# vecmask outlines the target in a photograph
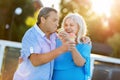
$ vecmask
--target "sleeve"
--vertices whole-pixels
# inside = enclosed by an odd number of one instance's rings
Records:
[[[23,38],[22,40],[22,44],[21,57],[24,59],[22,60],[27,60],[30,55],[34,53],[40,53],[41,48],[40,47],[37,41],[37,38],[35,38],[35,35],[31,34],[28,35],[27,33]]]
[[[80,50],[81,55],[85,58],[86,62],[83,68],[84,68],[85,73],[85,77],[86,79],[84,80],[89,80],[90,76],[91,78],[90,65],[90,55],[92,47],[91,45],[87,44],[83,44],[81,48],[81,52]]]

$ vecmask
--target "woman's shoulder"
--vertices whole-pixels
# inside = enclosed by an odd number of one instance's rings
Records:
[[[81,44],[79,45],[87,45],[92,46],[92,42],[90,38],[91,37],[85,36],[81,38],[80,42]]]

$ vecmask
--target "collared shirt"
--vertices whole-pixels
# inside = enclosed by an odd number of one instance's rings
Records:
[[[54,63],[53,65],[54,60],[50,61],[50,62],[36,67],[32,65],[29,59],[27,58],[32,54],[43,54],[49,52],[54,49],[55,49],[56,45],[56,41],[55,43],[57,37],[56,34],[56,33],[51,34],[50,39],[47,39],[47,38],[44,32],[36,25],[33,26],[35,27],[30,28],[25,34],[22,40],[22,44],[21,57],[23,58],[23,62],[19,64],[18,68],[14,75],[14,80],[51,80],[52,75],[53,71],[53,67]]]

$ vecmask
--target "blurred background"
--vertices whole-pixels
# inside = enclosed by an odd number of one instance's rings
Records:
[[[120,15],[119,17],[120,9],[120,0],[0,0],[0,39],[5,40],[7,40],[21,42],[21,40],[26,30],[33,26],[35,24],[37,15],[40,8],[44,6],[46,6],[53,7],[59,11],[60,22],[59,22],[61,25],[61,22],[64,16],[69,13],[72,12],[76,12],[82,15],[84,18],[87,24],[88,28],[88,33],[87,35],[91,38],[93,46],[92,51],[93,53],[98,54],[115,57],[120,58],[120,26]]]
[[[33,26],[36,22],[37,16],[40,8],[45,6],[50,7],[52,7],[58,10],[60,19],[59,23],[59,27],[60,29],[62,20],[68,13],[72,12],[76,12],[83,16],[87,24],[88,31],[87,35],[91,38],[93,47],[92,48],[92,53],[96,54],[101,54],[97,56],[95,56],[92,54],[91,59],[91,70],[92,79],[90,80],[120,80],[120,75],[119,77],[120,71],[120,44],[120,26],[119,28],[120,22],[120,15],[119,17],[120,9],[120,0],[0,0],[0,80],[12,80],[13,75],[18,65],[18,59],[20,55],[21,45],[20,43],[23,36],[26,31],[27,30]]]

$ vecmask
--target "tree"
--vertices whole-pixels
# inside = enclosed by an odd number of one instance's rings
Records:
[[[120,48],[119,50],[120,46],[120,33],[115,33],[112,37],[108,38],[107,42],[112,48],[114,52],[113,52],[112,56],[115,57],[120,58]]]
[[[114,51],[113,56],[116,57],[120,57],[120,52],[119,47],[120,47],[119,43],[120,45],[119,39],[120,41],[118,33],[120,33],[120,26],[119,28],[120,22],[120,15],[119,17],[120,10],[119,5],[120,7],[120,0],[114,0],[114,2],[113,6],[111,10],[111,16],[110,18],[106,18],[106,16],[104,15],[100,16],[93,11],[91,10],[91,6],[92,6],[90,2],[90,0],[61,0],[60,7],[60,13],[61,11],[60,18],[60,25],[62,21],[66,14],[70,13],[71,12],[76,12],[83,16],[83,18],[84,18],[86,22],[88,27],[87,26],[88,30],[88,37],[89,35],[93,43],[95,42],[96,43],[101,43],[106,45],[109,44],[112,48]],[[106,29],[106,26],[102,24],[104,23],[106,19],[108,20],[108,25]]]
[[[102,30],[103,32],[101,25],[102,27],[101,21],[100,23],[100,18],[95,15],[94,12],[90,11],[91,5],[88,0],[83,0],[85,1],[81,0],[71,0],[67,1],[65,0],[61,0],[60,6],[60,10],[61,14],[60,17],[60,22],[61,24],[62,20],[65,16],[66,15],[71,12],[74,12],[72,13],[76,12],[83,16],[87,24],[88,28],[88,34],[91,38],[92,40],[98,42],[96,41],[103,42],[104,41],[102,37],[101,39],[101,36],[97,36],[102,34],[101,33],[103,34]]]
[[[1,0],[0,3],[0,16],[1,14],[0,19],[0,39],[10,40],[15,41],[21,41],[21,37],[23,36],[24,32],[22,32],[24,31],[28,29],[28,27],[26,27],[25,20],[27,16],[32,15],[33,15],[34,11],[34,6],[33,8],[32,0],[10,0],[12,1],[6,0]],[[22,13],[19,15],[18,16],[15,12],[16,8],[18,8],[18,7],[22,9]],[[23,30],[23,31],[22,30],[21,32],[21,28]]]
[[[111,18],[108,19],[108,24],[109,24],[108,28],[105,29],[106,26],[102,24],[106,21],[103,20],[106,20],[106,16],[102,15],[103,16],[100,16],[93,11],[91,10],[92,4],[91,6],[90,0],[61,0],[60,6],[60,10],[61,14],[60,17],[60,22],[61,24],[62,20],[66,14],[70,13],[71,12],[76,12],[83,16],[87,24],[88,28],[88,34],[91,38],[93,42],[106,43],[106,40],[115,33],[120,31],[120,26],[119,28],[120,23],[118,22],[120,22],[120,18],[119,15],[120,11],[119,6],[120,2],[119,0],[115,0],[114,7],[112,7],[111,12],[112,13]]]

